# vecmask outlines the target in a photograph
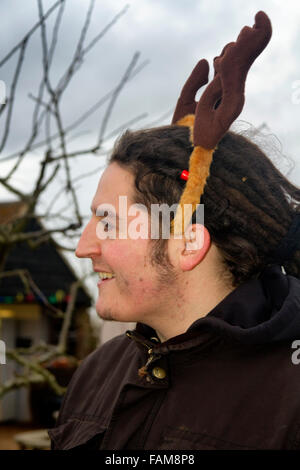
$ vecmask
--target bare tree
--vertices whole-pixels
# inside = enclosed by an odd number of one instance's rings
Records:
[[[37,21],[16,46],[11,49],[0,61],[0,69],[9,62],[13,64],[14,70],[11,83],[7,84],[8,94],[5,104],[0,105],[0,117],[2,133],[0,137],[0,167],[9,162],[11,166],[5,177],[0,170],[0,184],[18,200],[24,202],[26,209],[25,213],[6,224],[0,224],[0,279],[9,276],[17,276],[41,298],[43,302],[54,314],[63,319],[59,340],[56,345],[42,344],[31,348],[7,350],[7,357],[15,361],[23,367],[23,373],[7,383],[0,385],[0,397],[10,390],[38,382],[47,382],[57,395],[64,393],[64,388],[60,387],[53,375],[43,367],[43,363],[66,352],[67,338],[78,290],[84,281],[83,277],[71,286],[71,299],[65,312],[61,311],[48,303],[47,299],[34,282],[29,272],[23,270],[5,271],[5,263],[10,250],[17,244],[25,241],[33,247],[53,238],[58,249],[75,250],[71,240],[77,237],[85,217],[80,212],[77,194],[77,185],[79,180],[90,177],[91,171],[76,178],[72,177],[72,162],[76,157],[83,158],[91,155],[101,160],[99,171],[103,166],[106,142],[125,128],[134,124],[146,116],[145,113],[132,117],[129,121],[119,125],[117,129],[109,129],[110,119],[115,105],[120,94],[128,82],[134,78],[145,66],[147,62],[139,63],[140,53],[136,52],[114,87],[103,96],[95,100],[92,96],[90,106],[72,122],[63,122],[63,97],[71,81],[81,70],[88,54],[122,17],[128,9],[127,5],[88,43],[87,37],[94,7],[95,0],[90,1],[71,61],[61,73],[60,78],[54,83],[51,73],[54,59],[58,46],[58,35],[65,9],[66,0],[58,0],[45,12],[42,0],[37,0],[38,14]],[[22,72],[32,37],[39,33],[42,48],[41,79],[35,93],[29,93],[28,98],[34,102],[30,133],[20,149],[8,155],[6,151],[9,135],[14,132],[12,118],[18,106],[16,93],[22,82]],[[32,190],[23,193],[14,183],[14,177],[23,161],[33,151],[38,151],[41,157],[40,167]],[[95,142],[87,148],[78,148],[70,150],[70,143],[74,138],[74,131],[80,132],[81,126],[90,116],[104,106],[106,108],[99,126]],[[58,178],[64,182],[52,199],[43,213],[38,212],[41,198],[51,185],[57,184]],[[33,217],[38,217],[42,224],[41,230],[31,232],[25,231],[26,223]],[[58,207],[58,202],[63,195],[72,201],[68,212]],[[49,18],[54,18],[54,25],[50,30],[48,26]],[[58,236],[63,237],[64,242],[58,241]]]

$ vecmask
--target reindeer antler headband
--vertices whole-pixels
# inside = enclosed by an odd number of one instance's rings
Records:
[[[219,142],[242,111],[245,100],[244,91],[247,74],[252,64],[268,44],[272,34],[271,22],[266,14],[260,10],[255,17],[255,23],[253,27],[243,27],[236,41],[226,45],[220,55],[214,59],[215,76],[203,93],[198,103],[194,101],[197,91],[208,82],[209,65],[205,59],[200,60],[190,75],[183,88],[174,113],[172,124],[189,126],[191,130],[191,139],[194,145],[194,149],[191,155],[189,165],[189,174],[187,183],[179,203],[179,208],[183,209],[185,204],[192,204],[193,212],[200,201],[209,173],[214,151]],[[182,221],[183,210],[177,210],[174,222],[174,234],[182,233],[189,221]]]

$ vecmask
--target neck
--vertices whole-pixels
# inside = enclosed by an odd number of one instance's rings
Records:
[[[221,284],[216,277],[206,276],[198,276],[193,272],[185,273],[184,278],[177,285],[169,299],[168,303],[158,316],[152,317],[151,327],[155,329],[158,336],[161,342],[165,342],[169,339],[179,335],[185,333],[190,326],[197,320],[204,317],[210,312],[226,297],[234,290],[234,287]],[[172,302],[169,301],[171,296]]]

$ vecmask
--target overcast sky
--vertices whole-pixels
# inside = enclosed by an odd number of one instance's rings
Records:
[[[71,83],[63,102],[63,120],[66,125],[72,122],[94,103],[116,86],[136,51],[141,53],[139,63],[149,60],[148,65],[128,83],[120,95],[110,120],[107,135],[124,123],[143,113],[149,114],[134,127],[145,127],[165,114],[173,110],[183,83],[199,59],[205,57],[212,64],[213,57],[219,54],[226,43],[235,40],[241,28],[245,25],[253,26],[255,13],[263,9],[270,17],[273,27],[273,36],[267,48],[256,61],[249,73],[246,86],[246,103],[238,121],[245,127],[247,122],[257,127],[266,122],[271,133],[277,136],[282,152],[296,163],[290,178],[300,187],[300,160],[298,131],[300,118],[300,0],[253,0],[249,2],[238,0],[156,0],[96,0],[90,28],[87,37],[87,44],[128,4],[128,10],[89,53],[80,71]],[[23,66],[9,141],[0,159],[21,148],[30,130],[30,119],[33,103],[28,97],[29,92],[35,94],[42,74],[41,60],[40,33],[38,30],[30,39]],[[33,0],[0,0],[1,27],[0,32],[0,60],[15,46],[38,19],[37,1]],[[57,48],[50,77],[54,84],[63,73],[74,51],[89,3],[89,0],[67,0]],[[70,144],[72,149],[93,145],[106,107],[102,107],[79,128],[84,133]],[[33,184],[42,152],[38,150],[26,158],[19,172],[13,181],[23,190]],[[100,174],[96,171],[86,184],[82,183],[79,192],[82,210],[87,214]],[[73,176],[97,168],[104,162],[103,158],[88,156],[76,159],[72,167]],[[0,71],[0,78],[9,84],[16,61],[16,54]],[[5,175],[13,162],[0,164],[0,174]],[[0,185],[0,199],[13,199]],[[45,12],[56,0],[44,0]],[[55,12],[49,19],[49,32],[55,18]],[[285,171],[285,163],[279,161],[277,165]],[[161,124],[171,121],[169,116]]]

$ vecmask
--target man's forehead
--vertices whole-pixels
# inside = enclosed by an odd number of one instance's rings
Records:
[[[115,209],[115,212],[118,212],[118,208],[120,197],[124,200],[125,197],[128,205],[133,204],[133,181],[134,183],[133,175],[129,171],[125,170],[118,165],[114,163],[108,166],[104,171],[99,181],[97,189],[92,201],[91,208],[92,212],[95,213],[99,205],[106,204],[112,205]]]

